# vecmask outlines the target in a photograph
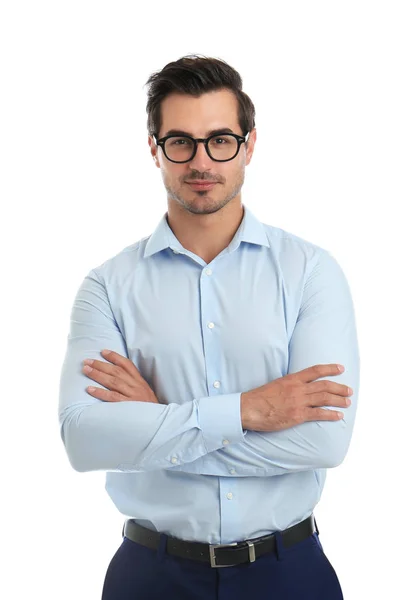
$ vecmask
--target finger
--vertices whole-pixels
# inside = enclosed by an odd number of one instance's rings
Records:
[[[128,358],[114,351],[110,351],[106,349],[101,351],[102,356],[107,360],[119,366],[124,370],[131,375],[136,376],[142,376],[134,363]]]
[[[129,398],[133,393],[135,389],[135,382],[132,380],[131,384],[129,384],[118,375],[110,375],[102,371],[93,368],[93,370],[89,373],[85,373],[87,377],[101,384],[109,390],[117,392],[126,396]]]
[[[351,405],[351,398],[342,396],[328,393],[329,392],[321,392],[319,393],[311,394],[305,398],[307,399],[308,406],[312,407],[323,406],[330,406],[346,408]]]
[[[294,378],[298,381],[305,383],[311,382],[321,377],[335,375],[340,375],[344,370],[344,366],[341,371],[338,364],[319,364],[309,367],[291,375]]]
[[[308,394],[311,394],[321,392],[326,392],[342,396],[349,396],[353,394],[353,390],[349,386],[342,384],[340,384],[335,381],[324,380],[320,380],[309,383],[306,387]]]
[[[128,386],[135,384],[134,378],[130,375],[124,370],[120,367],[110,363],[94,359],[92,365],[85,365],[91,367],[97,371],[124,381]],[[103,378],[102,382],[98,377],[101,376],[94,371],[88,373],[83,370],[83,371],[87,376],[92,378],[94,376],[95,380],[101,383],[108,380]],[[105,386],[111,389],[109,385]]]
[[[305,421],[341,421],[344,417],[344,413],[342,412],[325,409],[315,408],[311,408],[307,410]]]
[[[130,399],[117,392],[95,387],[93,390],[89,390],[89,388],[86,388],[86,391],[92,396],[100,400],[108,402],[116,402],[127,401]]]
[[[94,387],[93,390],[86,388],[86,391],[92,396],[103,401],[112,402],[120,402],[124,401],[139,402],[155,403],[159,403],[158,398],[152,399],[146,399],[138,400],[132,397],[128,397],[124,395],[117,392],[106,390],[100,388]]]

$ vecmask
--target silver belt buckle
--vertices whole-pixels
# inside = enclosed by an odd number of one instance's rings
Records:
[[[217,547],[218,548],[230,547],[239,545],[238,542],[235,542],[230,544],[216,545],[213,544],[209,545],[210,562],[210,566],[214,568],[221,568],[235,566],[240,563],[236,563],[232,565],[216,565],[216,557],[214,551]],[[256,560],[255,553],[254,543],[247,540],[246,542],[249,547],[249,558],[250,562],[254,562]]]

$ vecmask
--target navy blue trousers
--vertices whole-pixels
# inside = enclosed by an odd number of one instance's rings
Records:
[[[276,551],[257,558],[255,562],[221,568],[212,568],[209,564],[173,556],[166,553],[166,535],[162,533],[159,549],[153,550],[132,541],[125,537],[111,560],[106,572],[101,600],[262,600],[343,600],[342,590],[336,572],[325,554],[316,531],[311,536],[289,548],[283,546],[281,536],[276,532]]]

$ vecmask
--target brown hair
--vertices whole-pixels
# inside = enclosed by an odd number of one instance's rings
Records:
[[[160,106],[162,101],[168,94],[175,92],[192,95],[198,97],[205,92],[227,89],[234,93],[238,101],[238,121],[244,136],[255,127],[255,108],[249,96],[242,91],[242,79],[238,72],[224,61],[220,59],[207,57],[200,55],[187,55],[174,62],[170,62],[160,71],[151,74],[145,85],[149,87],[147,94],[148,99],[146,109],[148,114],[147,127],[149,135],[154,135],[158,137],[161,126],[161,113]]]

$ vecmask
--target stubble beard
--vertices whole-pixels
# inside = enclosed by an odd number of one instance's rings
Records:
[[[231,188],[224,197],[220,197],[220,189],[224,184],[217,183],[212,190],[204,190],[196,191],[192,190],[188,184],[184,183],[180,187],[176,188],[172,187],[162,173],[163,180],[168,196],[179,204],[186,210],[194,214],[210,214],[219,211],[239,194],[244,183],[245,171],[243,168],[239,173],[238,177]],[[182,193],[180,190],[184,189],[183,186],[187,187],[189,191]],[[206,202],[200,202],[200,198],[206,198]],[[213,197],[216,193],[217,198]]]

